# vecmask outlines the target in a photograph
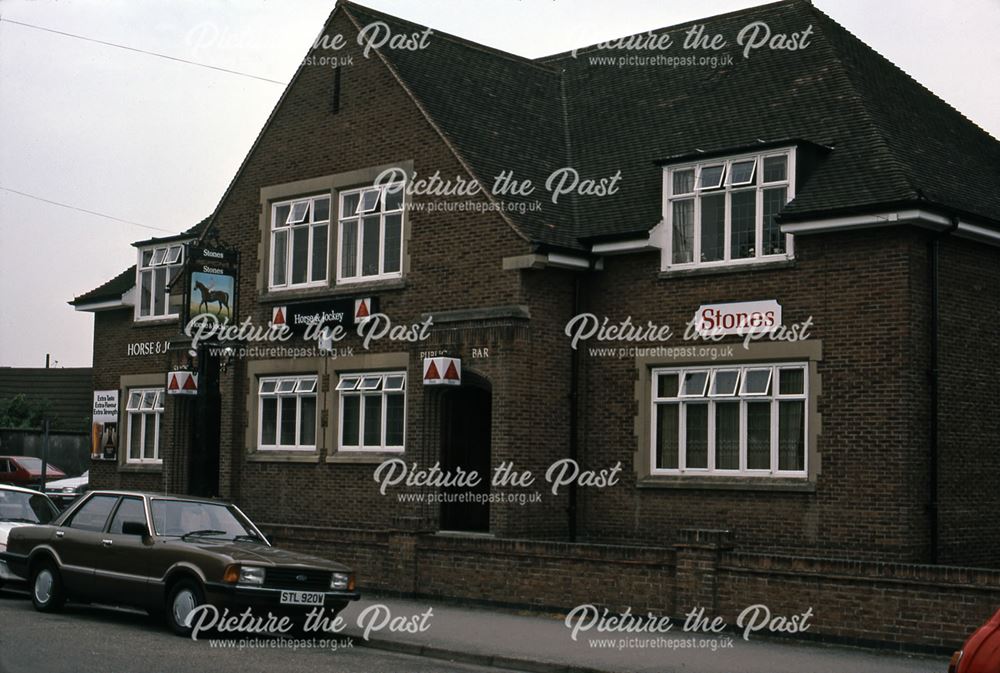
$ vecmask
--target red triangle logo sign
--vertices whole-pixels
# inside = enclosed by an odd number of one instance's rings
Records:
[[[272,320],[272,324],[277,325],[281,325],[285,324],[284,307],[276,307],[274,315]]]
[[[424,380],[436,380],[441,378],[437,368],[435,362],[432,360],[425,374]]]
[[[168,390],[179,390],[178,377],[178,373],[170,373],[169,376]]]
[[[444,377],[445,380],[460,380],[455,364],[454,360],[450,360],[446,371]]]
[[[368,306],[368,299],[362,299],[358,301],[358,309],[357,307],[355,318],[363,318],[370,317],[370,314]]]
[[[197,390],[197,384],[194,375],[188,373],[183,387],[184,390]]]

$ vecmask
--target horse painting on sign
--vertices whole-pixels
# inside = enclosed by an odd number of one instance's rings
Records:
[[[209,313],[215,315],[221,320],[228,320],[233,316],[231,304],[233,296],[234,282],[233,276],[223,275],[215,275],[195,272],[191,279],[193,290],[191,294],[190,313],[192,317],[198,315]]]

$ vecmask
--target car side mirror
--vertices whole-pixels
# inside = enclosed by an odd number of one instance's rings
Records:
[[[127,535],[133,535],[143,537],[149,537],[149,530],[147,526],[144,522],[136,521],[125,521],[122,525],[122,534]]]

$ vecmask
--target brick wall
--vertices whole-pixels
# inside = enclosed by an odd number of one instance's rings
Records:
[[[687,529],[678,533],[678,542],[674,548],[617,546],[431,535],[394,530],[378,531],[264,525],[279,545],[345,562],[357,571],[362,592],[390,592],[437,600],[453,600],[549,610],[567,611],[580,604],[593,604],[619,613],[629,607],[634,614],[652,613],[680,618],[695,607],[704,608],[707,617],[719,616],[735,628],[739,614],[752,605],[765,604],[774,617],[800,615],[811,608],[810,628],[795,638],[933,652],[949,652],[959,647],[968,635],[992,615],[1000,602],[1000,571],[946,566],[934,566],[739,552],[731,549],[732,538],[728,531]]]

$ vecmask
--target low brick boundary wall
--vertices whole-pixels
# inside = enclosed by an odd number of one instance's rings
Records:
[[[361,588],[413,596],[564,611],[585,603],[641,614],[648,612],[679,617],[698,606],[709,616],[721,616],[734,627],[741,611],[756,604],[766,605],[774,616],[798,615],[812,608],[809,630],[795,637],[916,651],[950,652],[1000,607],[1000,570],[858,561],[733,552],[728,531],[685,530],[674,548],[621,546],[437,534],[412,530],[375,531],[270,524],[262,526],[281,546],[342,561],[357,570]]]

